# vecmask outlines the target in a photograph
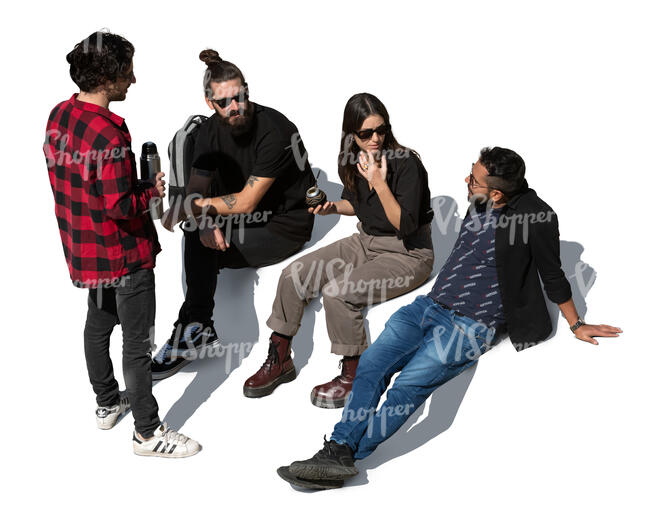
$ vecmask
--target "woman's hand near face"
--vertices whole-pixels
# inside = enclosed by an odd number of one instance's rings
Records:
[[[387,171],[387,164],[385,152],[381,154],[379,161],[376,160],[374,154],[369,154],[363,151],[359,152],[359,163],[357,163],[357,168],[359,172],[368,182],[373,187],[386,181]]]

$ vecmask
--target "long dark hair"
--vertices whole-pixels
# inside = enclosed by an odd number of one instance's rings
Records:
[[[339,176],[345,188],[356,197],[355,177],[359,176],[357,168],[358,157],[360,149],[354,138],[354,132],[359,131],[366,118],[372,115],[378,115],[382,117],[386,125],[390,125],[389,115],[383,103],[374,95],[367,93],[359,93],[352,96],[347,102],[344,110],[340,148],[338,159],[338,168]],[[403,151],[407,149],[397,141],[391,129],[389,129],[384,138],[382,149],[386,150]]]
[[[221,59],[218,52],[212,49],[205,49],[199,54],[199,59],[205,63],[207,67],[204,75],[203,86],[206,99],[212,99],[212,90],[210,84],[212,82],[222,82],[239,78],[243,87],[248,87],[243,74],[237,66],[231,62]]]

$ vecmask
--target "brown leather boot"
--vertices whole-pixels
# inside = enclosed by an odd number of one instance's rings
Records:
[[[257,398],[270,395],[276,387],[283,383],[290,382],[296,378],[296,371],[291,356],[291,341],[278,335],[273,333],[270,338],[268,357],[259,370],[252,376],[247,379],[243,388],[243,392],[246,397]]]
[[[360,356],[352,356],[354,357],[345,356],[339,363],[339,368],[342,368],[341,374],[337,376],[330,382],[314,387],[311,393],[311,401],[315,406],[323,408],[342,408],[352,388],[353,381],[355,376]]]

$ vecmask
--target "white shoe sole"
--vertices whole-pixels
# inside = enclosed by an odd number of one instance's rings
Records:
[[[193,361],[196,360],[184,359],[180,364],[171,369],[161,372],[152,372],[152,381],[159,381],[171,377]]]
[[[173,458],[181,458],[190,457],[196,454],[202,450],[202,447],[199,445],[198,449],[192,453],[182,454],[170,454],[150,451],[150,450],[142,451],[138,452],[134,447],[134,454],[139,456],[150,457]]]
[[[114,427],[119,419],[119,414],[114,417],[111,416],[106,418],[96,418],[97,429],[98,428],[102,430],[108,430]]]

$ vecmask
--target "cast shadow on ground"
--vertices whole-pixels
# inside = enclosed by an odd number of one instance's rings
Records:
[[[434,266],[431,275],[419,288],[411,291],[418,295],[439,272],[452,249],[462,220],[458,216],[456,202],[450,196],[437,196],[431,199],[431,205],[434,210],[434,219],[432,223],[432,240],[434,247]],[[298,372],[306,365],[313,351],[314,343],[314,333],[315,313],[322,308],[321,297],[312,300],[306,308],[301,327],[293,341],[294,353],[294,363]],[[375,306],[384,306],[384,303],[373,305],[367,308],[364,315],[364,326],[366,330],[368,340],[372,340],[367,315],[368,311]],[[340,194],[343,187],[339,184],[330,184],[336,187],[333,192],[326,189],[327,194]],[[329,339],[320,340],[321,345],[329,347],[330,343]],[[332,367],[332,376],[336,374],[336,368]],[[323,219],[332,218],[326,215]],[[325,379],[329,374],[324,374]]]
[[[179,372],[195,373],[194,377],[181,396],[170,408],[164,420],[176,429],[180,429],[184,424],[241,363],[250,353],[259,340],[259,321],[265,322],[265,318],[258,318],[254,303],[255,289],[260,277],[264,277],[265,267],[260,268],[222,269],[219,275],[213,314],[215,326],[222,344],[222,349],[213,357],[196,360]],[[295,355],[294,363],[298,371],[308,362],[314,347],[313,337],[315,318],[315,312],[320,309],[320,304],[315,300],[306,307],[299,334],[294,338]],[[316,216],[311,239],[304,248],[310,247],[318,243],[338,222],[340,215]],[[332,199],[339,199],[343,185],[328,181],[325,171],[312,167],[319,186]],[[185,281],[185,268],[183,264],[182,282],[184,295],[187,291]],[[284,267],[293,257],[278,263]],[[258,350],[266,351],[266,343],[262,343]],[[260,352],[260,363],[265,359]],[[295,257],[303,255],[301,250]],[[179,254],[182,259],[183,247]]]
[[[314,330],[316,313],[322,309],[322,303],[320,297],[312,299],[305,308],[300,328],[292,340],[293,356],[294,365],[298,374],[307,364],[313,352],[314,346]],[[306,244],[305,248],[312,247],[322,240],[327,233],[338,223],[342,215],[330,215],[326,216],[316,216],[311,240]],[[312,168],[317,179],[318,186],[325,192],[329,201],[339,200],[343,187],[340,183],[328,181],[326,173],[318,168]],[[329,339],[318,340],[324,346],[329,347]],[[298,253],[297,258],[303,254]],[[344,217],[350,219],[354,217]],[[326,243],[320,246],[328,245]]]

